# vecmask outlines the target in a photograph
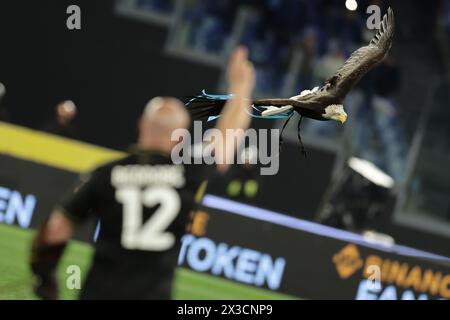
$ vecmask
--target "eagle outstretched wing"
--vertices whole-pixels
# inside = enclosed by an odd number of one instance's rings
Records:
[[[355,51],[338,71],[330,78],[326,81],[325,88],[329,91],[334,90],[336,95],[343,98],[369,70],[384,59],[392,45],[392,42],[395,29],[395,22],[393,10],[389,7],[387,12],[384,16],[378,31],[367,46],[362,47]]]
[[[320,107],[324,107],[324,104],[341,103],[349,92],[367,72],[384,59],[392,45],[395,28],[395,22],[393,10],[389,7],[387,12],[384,16],[379,29],[368,45],[360,48],[354,52],[352,54],[343,65],[333,76],[326,80],[324,85],[317,91],[310,94],[297,96],[292,98],[270,99],[263,99],[255,101],[255,104],[260,106],[266,105],[279,107],[289,105],[302,109],[315,109]],[[277,111],[269,113],[274,115]]]

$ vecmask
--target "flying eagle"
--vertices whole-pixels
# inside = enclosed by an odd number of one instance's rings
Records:
[[[305,117],[323,121],[334,120],[343,123],[348,119],[343,107],[344,100],[349,91],[354,87],[365,74],[386,57],[392,45],[395,26],[394,14],[392,9],[388,7],[388,12],[384,16],[378,31],[367,46],[362,47],[355,51],[338,71],[332,77],[328,79],[322,87],[303,91],[300,95],[289,98],[261,99],[253,101],[253,117],[270,119],[277,118],[291,118],[293,111],[297,112],[301,117]],[[211,95],[203,91],[201,95],[190,98],[186,103],[187,108],[194,119],[208,118],[210,120],[218,117],[226,101],[234,95]]]

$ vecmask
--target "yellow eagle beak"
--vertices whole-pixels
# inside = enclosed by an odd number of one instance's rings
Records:
[[[339,116],[339,121],[342,123],[340,124],[344,124],[346,122],[347,116],[348,115],[343,115],[345,114]]]

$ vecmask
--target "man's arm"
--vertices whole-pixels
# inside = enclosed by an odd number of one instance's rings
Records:
[[[49,218],[39,229],[32,243],[30,265],[32,271],[36,278],[33,287],[36,294],[43,299],[58,299],[58,288],[56,278],[56,268],[68,241],[72,235],[74,225],[73,221],[82,221],[86,219],[91,208],[94,206],[96,197],[95,192],[96,187],[95,185],[97,178],[94,173],[89,179],[80,179],[75,188],[62,202],[60,208],[53,211]]]
[[[31,259],[30,263],[32,271],[35,276],[33,287],[36,294],[43,299],[50,300],[58,299],[58,290],[55,272],[57,265],[72,234],[72,222],[56,209],[51,215],[48,221],[41,226],[33,240],[31,251]]]
[[[45,242],[50,245],[55,245],[63,243],[67,241],[71,238],[73,230],[73,223],[62,211],[62,209],[55,209],[52,213],[46,225],[45,236]]]
[[[253,66],[248,59],[248,51],[244,47],[240,47],[235,50],[230,59],[228,70],[228,80],[229,92],[235,96],[227,102],[222,111],[216,126],[216,129],[220,130],[224,141],[221,145],[216,142],[215,147],[216,160],[218,158],[217,169],[221,172],[225,172],[229,167],[226,160],[228,158],[233,158],[237,148],[244,138],[244,132],[249,126],[251,122],[251,98],[255,83],[255,74]],[[228,128],[237,134],[227,138],[226,132]]]

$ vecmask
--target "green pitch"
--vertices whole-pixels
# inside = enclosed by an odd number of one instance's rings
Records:
[[[28,267],[29,246],[34,231],[21,229],[17,227],[0,224],[0,299],[37,299],[31,290],[31,274]],[[260,289],[188,270],[180,267],[177,271],[174,291],[176,299],[294,299],[294,297],[275,293],[268,290]],[[79,290],[69,290],[64,286],[67,276],[65,271],[69,265],[77,265],[81,268],[83,276],[89,265],[93,247],[77,241],[71,241],[59,266],[58,274],[61,291],[61,298],[66,299],[76,299]]]

